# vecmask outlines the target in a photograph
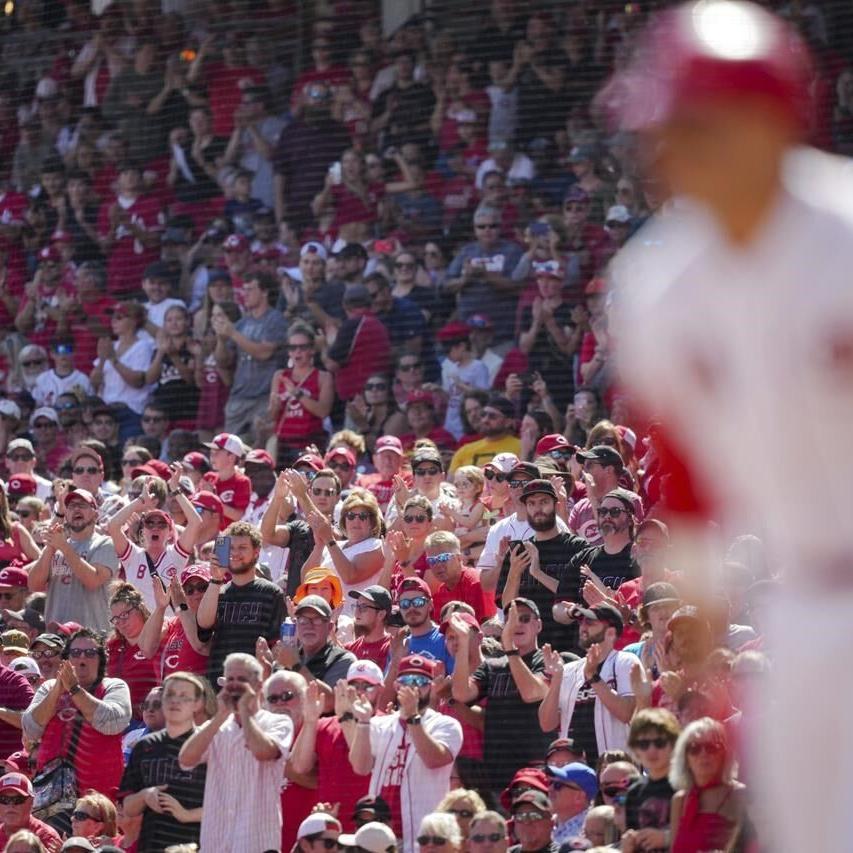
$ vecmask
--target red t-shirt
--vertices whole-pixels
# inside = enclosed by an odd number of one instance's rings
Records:
[[[252,491],[251,482],[247,476],[236,471],[228,480],[221,480],[219,474],[215,472],[208,472],[203,478],[214,486],[214,490],[224,505],[244,512],[249,505]],[[223,530],[230,524],[232,520],[223,516],[221,526]]]
[[[325,70],[311,69],[305,71],[299,75],[292,88],[291,106],[295,108],[300,103],[302,92],[310,85],[314,83],[321,83],[332,89],[338,86],[347,84],[350,80],[350,74],[347,68],[340,66],[333,66]]]
[[[146,659],[138,646],[129,644],[123,637],[112,637],[107,643],[107,676],[121,679],[127,683],[131,697],[134,718],[141,719],[141,706],[148,693],[159,684],[157,659]]]
[[[365,200],[355,194],[342,184],[332,186],[331,192],[335,214],[334,225],[338,229],[347,224],[357,222],[372,223],[376,221],[378,213],[378,207],[384,195],[384,186],[380,183],[373,183],[368,186]]]
[[[90,329],[86,323],[79,320],[71,324],[71,333],[74,341],[73,364],[75,368],[88,375],[93,370],[93,364],[97,357],[97,336]],[[91,302],[81,303],[87,317],[97,318],[106,329],[110,331],[111,310],[116,304],[116,300],[109,296],[104,295]]]
[[[214,134],[223,137],[229,137],[234,127],[234,113],[241,102],[243,87],[256,85],[260,86],[266,83],[263,72],[251,66],[228,67],[222,62],[211,62],[206,68],[206,80]]]
[[[179,617],[176,616],[167,623],[167,630],[163,643],[161,652],[155,660],[159,662],[161,676],[161,680],[171,673],[178,671],[186,671],[200,675],[205,675],[208,667],[209,657],[196,651],[187,638]]]
[[[62,846],[62,840],[58,833],[51,827],[47,824],[31,816],[24,828],[36,835],[48,853],[56,853]],[[4,849],[8,841],[8,837],[3,826],[0,824],[0,849]]]
[[[0,664],[0,706],[14,710],[26,710],[34,695],[34,690],[22,674]],[[5,759],[10,755],[22,749],[21,729],[0,720],[0,759]]]
[[[352,832],[356,829],[352,819],[356,802],[368,794],[370,775],[362,776],[354,772],[349,761],[349,748],[337,717],[324,717],[319,720],[318,724],[315,751],[317,755],[317,798],[319,802],[340,803],[338,815],[345,832]]]
[[[346,649],[354,653],[359,660],[370,660],[374,662],[384,671],[386,667],[390,652],[391,636],[387,635],[375,642],[368,642],[363,638],[359,638],[345,645]]]
[[[282,824],[281,851],[291,851],[296,843],[296,835],[301,822],[311,813],[318,800],[317,789],[303,787],[294,781],[284,778],[280,797],[282,813],[284,817]],[[297,733],[293,735],[295,740]]]
[[[443,582],[433,594],[433,619],[438,623],[442,609],[449,601],[458,601],[469,604],[474,610],[476,617],[479,623],[495,614],[495,606],[494,601],[484,594],[477,570],[465,567],[462,571],[456,586],[452,590]]]

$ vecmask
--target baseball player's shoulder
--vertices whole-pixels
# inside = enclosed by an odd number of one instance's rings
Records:
[[[797,149],[788,156],[785,165],[784,182],[787,190],[793,197],[803,204],[810,214],[826,217],[827,222],[834,220],[839,227],[853,228],[853,160],[806,147]]]

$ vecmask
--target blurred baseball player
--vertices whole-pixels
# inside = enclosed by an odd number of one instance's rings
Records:
[[[774,567],[785,577],[786,595],[776,608],[769,640],[774,663],[773,689],[761,698],[769,706],[761,794],[767,798],[774,851],[851,849],[853,732],[848,712],[853,702],[853,680],[842,673],[853,651],[853,524],[849,515],[853,460],[849,445],[853,414],[853,176],[847,162],[800,145],[808,130],[811,69],[805,49],[787,24],[755,5],[727,0],[704,0],[664,13],[642,38],[633,63],[610,82],[598,101],[628,130],[638,131],[656,178],[669,188],[672,200],[633,239],[614,262],[614,330],[623,378],[648,411],[661,417],[674,463],[673,501],[686,520],[712,507],[714,517],[752,523],[764,531]]]

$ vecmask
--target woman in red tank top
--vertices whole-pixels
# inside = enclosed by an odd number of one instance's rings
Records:
[[[684,729],[676,743],[670,773],[670,782],[677,791],[672,800],[671,814],[672,853],[697,853],[727,849],[729,843],[742,821],[745,811],[745,786],[735,780],[736,766],[733,753],[728,744],[725,729],[721,723],[709,717],[705,717],[691,723]]]
[[[28,531],[21,522],[13,521],[10,511],[5,489],[0,488],[0,569],[17,559],[22,565],[38,558],[39,550]]]
[[[312,329],[306,325],[298,323],[291,326],[288,332],[287,343],[289,366],[275,373],[272,380],[269,408],[270,417],[276,424],[275,432],[278,440],[278,468],[289,467],[306,446],[312,443],[323,449],[327,437],[323,425],[323,419],[330,413],[334,400],[334,387],[331,374],[315,367],[315,335]]]

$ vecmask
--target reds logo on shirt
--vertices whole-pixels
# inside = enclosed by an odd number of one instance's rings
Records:
[[[219,496],[223,503],[228,504],[232,503],[234,498],[234,490],[226,490],[221,492]]]

